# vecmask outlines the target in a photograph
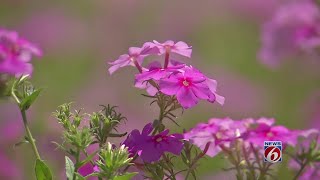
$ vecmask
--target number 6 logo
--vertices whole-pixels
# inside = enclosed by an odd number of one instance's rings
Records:
[[[271,163],[275,163],[279,161],[281,161],[282,153],[281,149],[275,146],[270,146],[266,148],[264,154],[265,161],[267,161]]]

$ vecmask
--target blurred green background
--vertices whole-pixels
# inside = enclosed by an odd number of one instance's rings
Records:
[[[52,116],[57,106],[65,102],[76,102],[76,107],[83,108],[87,112],[98,111],[100,104],[110,104],[119,106],[119,109],[129,120],[121,129],[130,131],[135,128],[141,129],[145,123],[153,120],[157,115],[157,108],[149,105],[149,100],[140,95],[143,91],[133,87],[135,68],[123,68],[110,77],[107,71],[107,61],[115,60],[119,55],[126,53],[130,46],[141,46],[145,41],[157,40],[161,42],[167,40],[184,41],[193,46],[193,59],[180,59],[191,64],[218,81],[218,92],[227,99],[224,106],[202,102],[196,107],[186,111],[178,120],[182,127],[188,129],[200,122],[205,122],[212,117],[229,117],[236,119],[250,117],[257,118],[263,116],[276,118],[278,124],[300,129],[309,127],[313,124],[314,114],[318,112],[316,99],[319,99],[320,77],[319,68],[307,63],[301,59],[287,61],[276,69],[270,69],[259,62],[256,54],[260,47],[260,29],[263,22],[270,17],[276,6],[274,1],[266,2],[262,0],[206,0],[202,1],[180,0],[173,1],[119,0],[66,1],[60,0],[53,1],[45,0],[1,0],[0,5],[0,26],[17,31],[23,36],[39,45],[44,51],[43,59],[34,61],[35,68],[32,80],[36,86],[46,88],[29,113],[33,132],[40,146],[40,152],[50,163],[57,175],[57,180],[63,174],[64,156],[60,150],[56,150],[51,141],[61,141],[60,127]],[[33,154],[27,145],[11,148],[23,137],[19,137],[9,142],[2,142],[1,149],[22,173],[21,179],[34,179],[32,166]],[[199,172],[201,179],[233,179],[233,176],[221,175],[221,168],[225,165],[220,157],[202,159]],[[17,108],[7,100],[2,100],[0,107],[0,125],[19,117]],[[292,175],[283,162],[279,168],[280,179],[286,179]],[[177,132],[182,129],[171,125]],[[23,126],[18,120],[16,126]]]

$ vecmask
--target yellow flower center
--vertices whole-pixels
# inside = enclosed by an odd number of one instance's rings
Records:
[[[135,57],[131,56],[130,59],[133,63],[135,61]]]
[[[267,135],[267,137],[273,137],[275,135],[271,132],[268,132]]]
[[[156,142],[161,142],[163,140],[162,137],[158,137],[156,140]]]
[[[184,80],[183,83],[184,86],[189,86],[190,84],[188,81]]]
[[[165,45],[165,49],[167,53],[171,51],[171,47],[169,45]]]

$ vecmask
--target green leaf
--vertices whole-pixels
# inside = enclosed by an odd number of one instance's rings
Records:
[[[70,158],[66,156],[65,157],[65,161],[66,175],[69,180],[72,180],[74,175],[74,171],[75,169],[74,164]]]
[[[119,176],[117,176],[113,179],[116,180],[129,180],[137,174],[139,174],[135,172],[133,173],[127,173],[123,175]]]
[[[26,144],[30,142],[26,140],[23,140],[19,142],[14,144],[14,148],[15,148],[24,144]]]
[[[78,173],[75,173],[76,177],[76,180],[85,180],[87,179]],[[71,180],[72,180],[72,179],[71,178]]]
[[[78,163],[77,166],[78,167],[80,167],[87,163],[91,161],[94,156],[99,152],[99,151],[100,150],[96,151],[90,155],[84,160]]]
[[[29,108],[39,95],[41,91],[41,89],[38,89],[36,90],[30,95],[24,98],[22,102],[21,101],[20,106],[21,110],[27,110]]]
[[[44,162],[45,161],[43,161],[39,159],[37,159],[36,162],[35,168],[35,172],[37,180],[51,180],[53,179],[52,176],[51,172],[49,168]]]
[[[30,76],[28,75],[22,75],[18,80],[18,84],[20,84],[27,80]]]

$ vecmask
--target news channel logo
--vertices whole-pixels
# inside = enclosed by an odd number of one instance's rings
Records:
[[[272,163],[281,162],[282,160],[282,142],[280,141],[264,141],[264,162],[268,162]]]

